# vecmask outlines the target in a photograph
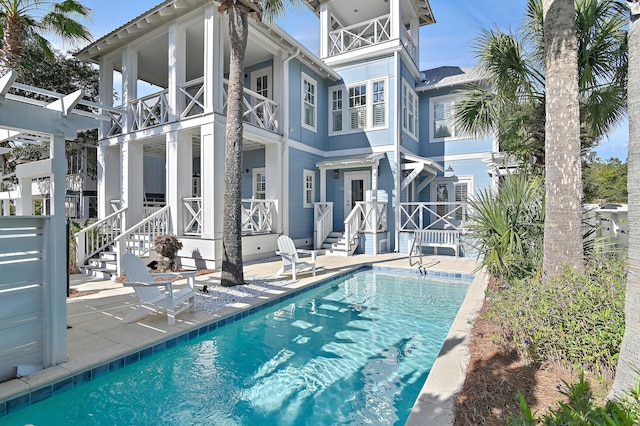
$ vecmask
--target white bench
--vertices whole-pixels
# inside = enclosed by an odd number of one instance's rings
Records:
[[[409,252],[410,257],[420,255],[420,263],[422,263],[422,247],[434,247],[437,255],[437,248],[450,248],[454,250],[456,258],[459,256],[460,234],[459,230],[447,230],[426,229],[422,230],[415,230],[414,233],[413,242]]]

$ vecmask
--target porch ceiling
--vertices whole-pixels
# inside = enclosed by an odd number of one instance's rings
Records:
[[[145,155],[162,158],[166,157],[166,141],[163,135],[162,137],[151,139],[145,141],[143,150]],[[243,144],[243,150],[246,151],[260,149],[264,148],[264,144],[244,139]],[[192,135],[193,151],[194,155],[200,155],[201,144],[200,135]]]
[[[390,9],[389,0],[337,0],[330,2],[331,12],[335,19],[344,27],[348,26],[384,15],[388,14]],[[414,14],[418,16],[421,26],[435,23],[435,19],[430,5],[428,0],[409,0],[410,8],[406,3],[403,8],[403,22],[407,23]],[[321,0],[304,0],[304,3],[318,16]]]

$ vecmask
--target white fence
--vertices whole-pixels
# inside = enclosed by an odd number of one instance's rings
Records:
[[[46,296],[45,271],[49,270],[45,248],[47,244],[45,231],[51,219],[44,217],[19,217],[13,216],[0,218],[0,267],[2,271],[0,275],[0,345],[0,381],[12,378],[16,376],[18,366],[44,366],[48,357],[45,353],[45,312],[47,308],[45,302],[51,303]]]

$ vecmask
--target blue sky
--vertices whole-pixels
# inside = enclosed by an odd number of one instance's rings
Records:
[[[527,0],[485,0],[481,1],[461,0],[430,0],[437,23],[421,28],[420,69],[427,69],[445,65],[472,66],[476,63],[472,48],[474,41],[482,28],[498,27],[503,30],[516,30],[520,27]],[[99,38],[160,3],[160,0],[85,0],[84,4],[93,10],[93,19],[88,25],[95,39]],[[319,54],[319,21],[305,5],[297,8],[288,8],[287,14],[277,20],[278,24],[314,53]],[[617,157],[621,159],[627,159],[628,143],[628,126],[627,121],[602,141],[596,151],[601,158]]]

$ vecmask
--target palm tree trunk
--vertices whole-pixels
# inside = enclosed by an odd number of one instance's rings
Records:
[[[620,397],[639,380],[640,368],[640,3],[636,0],[631,6],[631,16],[628,35],[629,56],[628,63],[628,90],[627,95],[629,122],[628,176],[627,178],[629,209],[628,213],[629,231],[628,269],[625,302],[625,332],[622,343],[615,378],[610,397]]]
[[[583,270],[583,262],[581,203],[582,187],[580,155],[580,134],[578,84],[578,68],[575,8],[573,0],[543,0],[546,79],[545,167],[546,208],[544,238],[544,255],[543,266],[545,274],[550,277],[558,275],[566,264],[575,269]]]
[[[20,21],[16,16],[8,15],[5,20],[5,23],[2,40],[2,60],[3,74],[12,69],[17,71],[21,61],[23,52],[22,45],[22,33],[23,29]]]
[[[242,255],[241,212],[241,181],[243,138],[243,101],[244,63],[248,32],[247,10],[242,6],[231,2],[227,10],[229,21],[230,43],[230,63],[227,110],[226,140],[224,205],[223,242],[223,251],[221,285],[226,286],[232,286],[244,284]]]

